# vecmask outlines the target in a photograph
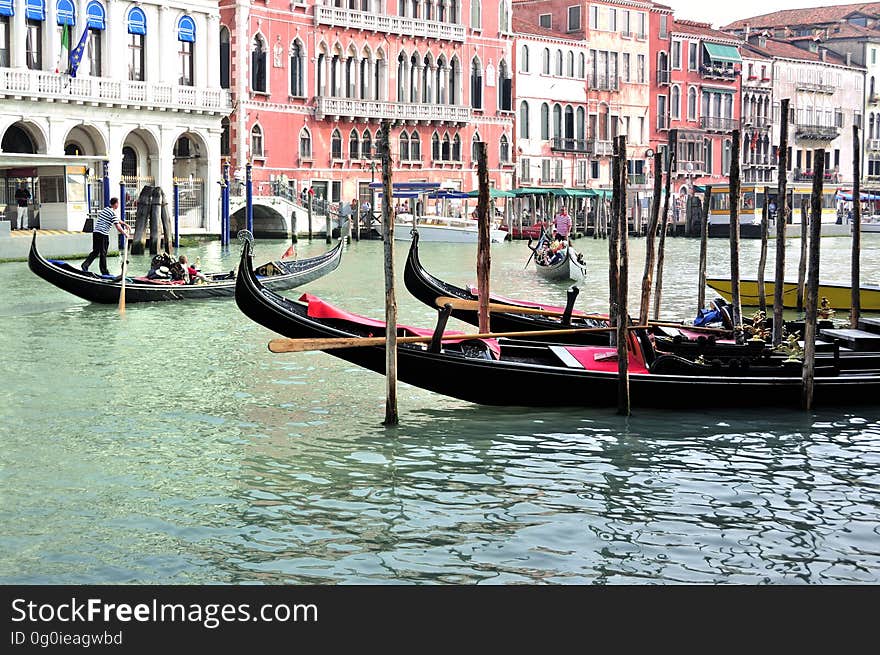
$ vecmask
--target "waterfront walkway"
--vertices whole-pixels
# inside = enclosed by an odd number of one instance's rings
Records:
[[[40,253],[49,258],[67,258],[84,257],[92,250],[92,233],[57,230],[49,230],[37,229],[38,243]],[[26,261],[30,247],[33,230],[15,230],[5,233],[0,233],[0,262],[7,261]],[[111,238],[110,255],[118,255],[118,245]]]

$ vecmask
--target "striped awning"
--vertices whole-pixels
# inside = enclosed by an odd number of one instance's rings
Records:
[[[741,63],[742,59],[736,47],[727,45],[708,43],[704,42],[704,45],[710,58],[714,61]]]

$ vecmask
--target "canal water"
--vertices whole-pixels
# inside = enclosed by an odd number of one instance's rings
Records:
[[[0,264],[0,433],[0,583],[749,583],[880,583],[880,406],[803,412],[795,408],[771,412],[694,409],[690,412],[636,411],[626,420],[603,408],[550,411],[480,407],[401,385],[399,428],[383,429],[385,379],[323,353],[271,355],[265,346],[273,334],[242,316],[232,300],[131,305],[123,318],[114,307],[90,305],[40,280],[22,263]],[[307,286],[308,291],[364,315],[383,316],[382,243],[363,241],[349,245],[339,270]],[[529,253],[523,241],[492,246],[493,290],[504,295],[561,303],[566,285],[543,282],[523,266]],[[694,317],[698,244],[695,240],[669,239],[663,309],[664,317]],[[457,284],[474,282],[475,246],[423,243],[422,258],[431,273]],[[607,242],[585,239],[577,242],[590,264],[578,307],[597,311],[607,307]],[[823,280],[849,279],[849,239],[823,238]],[[239,249],[224,253],[215,242],[183,250],[207,270],[233,269]],[[400,322],[431,327],[435,313],[409,297],[399,282]],[[863,236],[863,281],[880,282],[880,238]],[[727,240],[710,242],[709,275],[726,275],[728,264]],[[631,241],[633,305],[643,269],[644,239]],[[288,244],[281,241],[257,241],[256,261],[279,258]],[[743,241],[743,277],[754,276],[759,244]],[[321,239],[297,244],[299,257],[315,254],[329,247]],[[553,389],[510,388],[511,401]],[[790,277],[795,277],[798,240],[788,248]],[[132,257],[132,271],[147,270],[148,257]],[[402,271],[407,244],[399,243],[395,260]]]

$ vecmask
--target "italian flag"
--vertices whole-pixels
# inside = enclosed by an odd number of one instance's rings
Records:
[[[61,25],[61,45],[58,62],[56,68],[56,73],[67,73],[68,71],[69,54],[70,50],[70,28],[66,25]]]

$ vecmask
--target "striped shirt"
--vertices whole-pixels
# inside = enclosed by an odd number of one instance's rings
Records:
[[[557,214],[554,224],[559,235],[566,237],[569,235],[572,225],[571,217],[567,214]]]
[[[93,232],[102,234],[109,235],[111,227],[119,221],[115,211],[110,206],[102,208],[98,213],[94,225]]]

